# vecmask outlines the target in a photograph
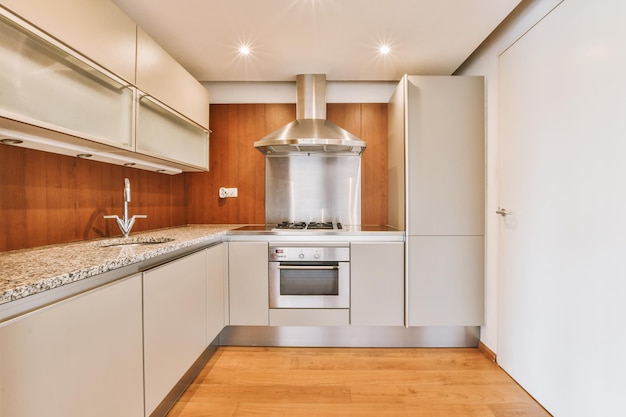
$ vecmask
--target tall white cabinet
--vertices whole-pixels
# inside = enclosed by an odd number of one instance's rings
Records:
[[[408,326],[477,326],[483,323],[485,166],[484,157],[484,81],[482,77],[440,76],[404,76],[389,102],[389,169],[406,175],[390,176],[390,188],[389,216],[391,225],[407,231],[406,254],[407,263],[406,286],[406,317]]]

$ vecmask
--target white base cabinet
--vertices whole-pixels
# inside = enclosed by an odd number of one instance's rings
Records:
[[[484,273],[484,238],[480,236],[409,236],[407,243],[410,260],[408,276],[412,277],[409,283],[409,326],[475,326],[482,323],[484,311],[483,277]]]
[[[224,327],[226,322],[227,300],[226,286],[227,282],[227,264],[228,246],[224,243],[206,249],[207,261],[207,342],[210,343],[217,337]]]
[[[147,271],[143,273],[144,356],[145,392],[145,415],[150,415],[207,347],[207,317],[206,304],[207,282],[206,251],[200,251]]]
[[[269,325],[269,300],[268,277],[268,242],[229,242],[229,288],[230,310],[230,325]]]
[[[350,324],[360,326],[404,326],[404,242],[364,243],[351,243],[351,295]]]
[[[32,417],[36,416],[57,417],[106,417],[115,416],[138,417],[143,416],[143,389],[141,285],[141,276],[139,274],[71,298],[9,322],[0,327],[0,417]]]

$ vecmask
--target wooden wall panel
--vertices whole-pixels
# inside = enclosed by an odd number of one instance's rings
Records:
[[[367,142],[367,146],[362,156],[362,225],[386,225],[388,221],[388,212],[387,201],[388,195],[387,168],[388,164],[387,131],[387,104],[336,104],[332,103],[327,105],[327,119]]]
[[[387,104],[362,104],[361,109],[361,138],[367,142],[367,147],[362,156],[362,225],[388,225],[388,141],[387,118]]]
[[[130,214],[147,214],[149,218],[136,221],[133,232],[196,223],[263,224],[265,220],[264,156],[253,147],[253,142],[295,118],[295,104],[229,104],[211,106],[210,171],[205,173],[188,173],[172,176],[25,149],[0,144],[0,251],[120,235],[115,221],[101,218],[106,214],[123,214],[123,180],[126,176],[131,181],[132,195]],[[327,118],[366,141],[368,145],[362,157],[362,224],[387,224],[387,104],[327,104]],[[239,198],[219,199],[218,192],[220,186],[239,188]]]
[[[253,142],[295,119],[295,104],[226,104],[211,106],[210,123],[212,131],[210,150],[210,172],[187,174],[187,197],[188,219],[190,223],[208,223],[263,224],[265,220],[264,167],[264,156],[253,147]],[[387,224],[387,104],[327,104],[327,119],[367,141],[368,146],[363,156],[362,224]],[[218,192],[220,186],[239,188],[239,198],[219,199]]]
[[[106,214],[122,215],[124,177],[131,180],[132,198],[129,208],[130,214],[148,214],[148,219],[138,219],[132,231],[148,230],[187,224],[184,202],[185,189],[183,176],[172,176],[10,146],[0,144],[0,251],[4,251],[58,243],[63,243],[100,237],[122,235],[114,220],[101,218]]]
[[[210,171],[206,173],[195,173],[187,174],[187,197],[188,219],[190,223],[240,223],[263,224],[265,220],[265,206],[264,155],[254,148],[253,143],[272,131],[295,119],[295,104],[226,104],[210,106],[210,124],[212,132],[210,146]],[[238,198],[219,199],[218,191],[221,186],[238,188]]]

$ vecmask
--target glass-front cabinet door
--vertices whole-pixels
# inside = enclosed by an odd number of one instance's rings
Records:
[[[44,33],[17,18],[5,13],[0,8],[0,116],[129,150],[134,150],[133,135],[134,123],[133,118],[136,89],[118,77],[98,66]]]
[[[202,170],[209,170],[209,149],[208,130],[174,111],[148,95],[140,96],[138,107],[136,148],[137,152],[192,166]]]

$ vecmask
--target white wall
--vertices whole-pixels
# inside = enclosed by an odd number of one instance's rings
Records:
[[[296,86],[295,82],[202,82],[209,92],[211,104],[272,103],[296,103]],[[399,82],[377,81],[368,82],[354,81],[327,81],[326,103],[387,103]]]
[[[485,76],[486,82],[487,119],[486,128],[486,170],[486,203],[485,236],[486,240],[485,279],[485,324],[481,330],[481,341],[492,350],[497,353],[498,299],[498,235],[500,216],[495,213],[499,204],[498,157],[499,152],[498,121],[498,61],[499,55],[546,15],[551,10],[563,0],[527,0],[522,3],[456,72],[455,75],[480,75]]]
[[[482,339],[497,352],[499,364],[556,417],[626,417],[626,404],[623,399],[626,364],[623,353],[626,337],[626,218],[621,212],[626,205],[626,81],[623,72],[626,62],[626,4],[621,0],[566,0],[525,2],[526,7],[460,69],[458,73],[488,75],[489,194],[487,219],[490,242],[488,246],[488,318]],[[514,215],[503,220],[493,214],[499,203],[513,211]]]

